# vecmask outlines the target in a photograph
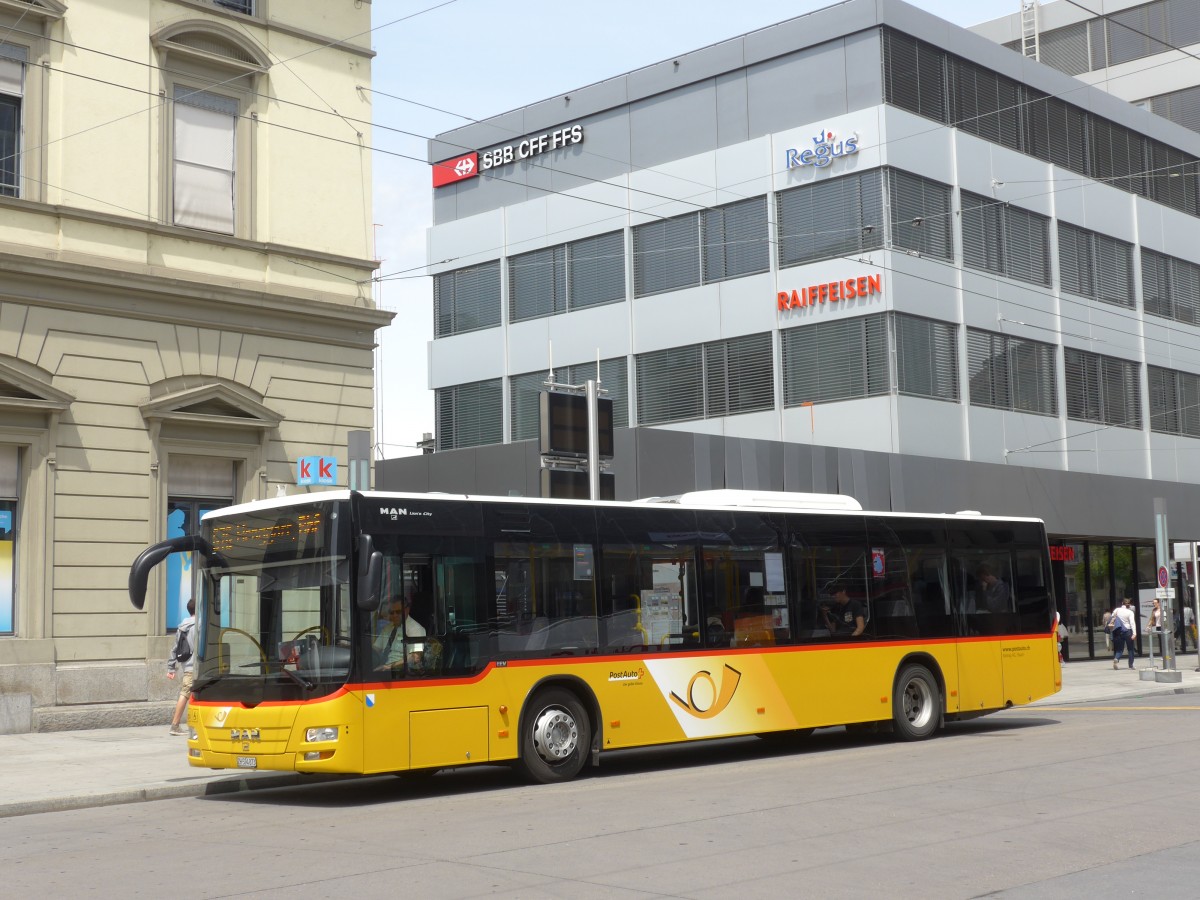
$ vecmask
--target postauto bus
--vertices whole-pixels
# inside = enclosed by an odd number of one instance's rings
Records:
[[[855,500],[843,496],[714,491],[629,503],[333,491],[231,506],[205,515],[200,532],[145,549],[130,569],[130,597],[141,610],[153,567],[173,552],[195,553],[198,624],[194,694],[188,715],[190,763],[200,767],[362,774],[426,770],[480,763],[514,763],[535,782],[569,780],[608,750],[739,735],[803,734],[826,726],[889,727],[900,740],[927,739],[949,720],[973,717],[1050,695],[1062,686],[1045,526],[1035,519],[863,512]]]

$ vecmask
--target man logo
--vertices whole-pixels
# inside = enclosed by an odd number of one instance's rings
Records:
[[[741,673],[726,663],[721,683],[719,689],[709,671],[702,670],[693,675],[688,685],[686,701],[672,691],[669,698],[682,709],[698,719],[707,719],[714,718],[727,708],[732,699],[740,681]],[[707,683],[709,695],[713,698],[709,705],[703,707],[695,698],[695,686],[700,679]]]

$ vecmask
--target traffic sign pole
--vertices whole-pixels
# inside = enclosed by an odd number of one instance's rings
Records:
[[[1156,595],[1161,600],[1162,620],[1160,624],[1163,636],[1162,645],[1163,671],[1170,671],[1175,669],[1173,601],[1174,590],[1170,588],[1170,549],[1168,541],[1168,535],[1165,498],[1154,498],[1155,520],[1155,535],[1157,570],[1156,585]]]

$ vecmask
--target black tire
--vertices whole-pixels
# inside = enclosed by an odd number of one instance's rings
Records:
[[[918,664],[910,664],[901,669],[896,679],[893,697],[893,715],[894,733],[899,739],[907,741],[924,740],[935,733],[941,721],[942,702],[940,690],[937,681],[927,668]]]
[[[530,781],[547,784],[566,781],[575,777],[582,769],[591,750],[592,731],[590,720],[584,707],[574,693],[562,688],[553,687],[538,691],[527,704],[522,720],[519,753],[519,767]]]

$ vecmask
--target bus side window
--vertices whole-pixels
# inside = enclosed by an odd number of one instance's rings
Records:
[[[689,544],[636,544],[632,545],[605,545],[602,549],[602,577],[604,609],[604,644],[608,650],[618,652],[651,652],[672,650],[682,646],[699,646],[700,634],[697,624],[697,593],[693,547]]]

